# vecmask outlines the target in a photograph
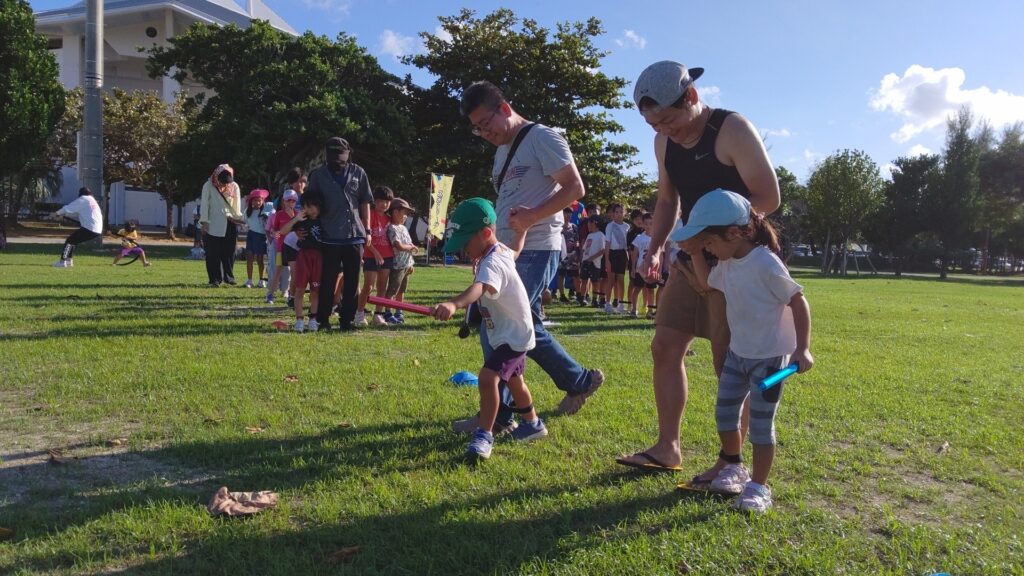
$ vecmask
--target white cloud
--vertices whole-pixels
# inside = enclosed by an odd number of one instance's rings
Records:
[[[910,148],[907,153],[907,157],[912,157],[931,154],[932,150],[920,144],[916,144]]]
[[[434,34],[436,37],[445,42],[451,42],[453,39],[452,35],[439,24],[435,29]]]
[[[897,171],[897,167],[893,162],[889,162],[880,167],[880,175],[886,177],[891,181],[893,173]]]
[[[701,101],[713,107],[719,107],[721,104],[721,89],[716,86],[697,86],[697,90]]]
[[[348,14],[351,7],[351,0],[302,0],[302,4],[308,9],[318,10],[327,12],[335,16],[343,16]]]
[[[814,165],[820,160],[824,159],[825,155],[808,149],[804,149],[803,153],[803,157],[805,161],[809,165]]]
[[[615,41],[618,46],[626,48],[632,47],[633,48],[644,49],[647,42],[646,38],[642,37],[632,30],[625,29],[623,37],[616,39]]]
[[[993,90],[984,86],[970,90],[963,87],[966,77],[965,72],[959,68],[934,69],[914,64],[909,67],[902,76],[892,73],[883,76],[878,89],[871,92],[870,106],[877,111],[890,111],[903,119],[904,124],[890,136],[895,142],[904,143],[920,133],[945,125],[946,119],[965,105],[969,105],[976,117],[985,118],[996,128],[1024,119],[1024,96],[1012,94],[1003,90]]]
[[[378,38],[379,44],[378,52],[383,54],[392,56],[397,60],[401,57],[415,52],[419,47],[416,37],[404,36],[389,29],[385,29]]]
[[[766,131],[766,136],[772,136],[776,137],[787,138],[793,136],[793,133],[786,128],[783,128],[778,130],[772,130],[770,129]]]

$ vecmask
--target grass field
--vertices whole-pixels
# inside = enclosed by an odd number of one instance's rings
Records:
[[[673,486],[711,463],[717,448],[713,411],[715,383],[706,341],[689,360],[691,397],[682,427],[685,475],[640,476],[613,463],[615,456],[649,446],[656,433],[648,347],[654,331],[649,322],[607,317],[597,311],[551,307],[555,334],[583,364],[604,369],[609,380],[576,417],[550,415],[562,395],[534,364],[526,375],[552,436],[528,445],[499,442],[490,461],[474,467],[461,459],[466,440],[450,432],[450,422],[476,411],[476,389],[453,387],[445,378],[461,369],[477,371],[482,359],[476,342],[456,338],[457,326],[414,317],[406,326],[345,335],[274,333],[270,323],[291,314],[263,304],[261,290],[205,287],[203,263],[182,260],[185,247],[153,247],[154,267],[109,267],[109,253],[81,250],[71,271],[51,268],[58,246],[14,245],[0,255],[0,526],[17,530],[0,548],[1,574],[724,574],[1024,574],[1024,434],[1024,286],[1020,281],[871,278],[832,279],[796,272],[813,307],[815,370],[788,381],[777,423],[780,447],[772,480],[777,508],[762,518],[732,512],[726,501],[685,496]],[[211,519],[204,504],[221,484],[233,490],[275,490],[282,496],[277,508],[248,519]],[[430,304],[463,288],[470,277],[466,269],[420,268],[411,280],[411,300]],[[53,462],[46,450],[58,450],[63,463]]]

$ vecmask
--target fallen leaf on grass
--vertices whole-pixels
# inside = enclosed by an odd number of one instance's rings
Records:
[[[107,445],[113,447],[122,446],[128,442],[128,438],[122,437],[118,438],[115,438],[107,441]]]
[[[215,417],[207,417],[202,421],[206,424],[219,424],[224,420],[224,416],[219,416]]]
[[[48,407],[45,405],[37,405],[32,408],[33,411],[41,411],[46,409]]]
[[[367,390],[371,391],[376,390],[380,387],[376,384],[372,384],[367,387]]]
[[[284,381],[287,382],[291,383],[298,382],[299,378],[297,375],[288,375],[284,376]]]
[[[8,540],[14,538],[15,534],[15,531],[11,529],[0,527],[0,541]]]
[[[344,421],[346,422],[341,422],[338,426],[338,427],[343,428],[348,428],[352,427],[352,424],[350,422]]]
[[[272,327],[273,327],[278,330],[286,330],[289,328],[289,324],[283,321],[279,320],[272,322]]]
[[[414,365],[418,367],[419,365],[420,367],[420,362],[418,359],[414,359],[413,362]]]
[[[64,455],[62,450],[56,449],[48,449],[47,452],[50,457],[50,462],[56,464],[66,464],[72,460],[73,458]]]
[[[245,431],[250,434],[257,434],[262,433],[266,429],[262,427],[258,427],[248,426],[246,428],[245,426]]]
[[[950,444],[949,442],[945,442],[937,449],[937,453],[941,454],[943,453],[947,453],[950,448]]]
[[[690,574],[691,568],[685,560],[679,562],[678,571],[681,574]]]
[[[344,547],[332,553],[328,556],[328,560],[332,563],[337,563],[348,562],[352,560],[354,556],[361,552],[361,546],[350,546],[348,547]]]

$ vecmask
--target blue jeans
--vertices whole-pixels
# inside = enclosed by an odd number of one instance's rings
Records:
[[[573,359],[546,329],[543,325],[540,314],[542,293],[556,273],[560,256],[560,251],[524,250],[516,261],[516,269],[525,287],[532,311],[535,334],[536,346],[526,354],[536,362],[551,378],[559,389],[570,395],[577,395],[585,392],[589,389],[591,382],[590,372]],[[506,386],[502,382],[501,387],[502,405],[499,409],[497,422],[504,423],[511,421],[513,400]],[[493,350],[487,339],[486,330],[481,326],[481,345],[486,359]]]

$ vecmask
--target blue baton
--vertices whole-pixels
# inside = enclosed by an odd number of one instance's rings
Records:
[[[767,390],[781,382],[788,377],[798,371],[799,367],[798,363],[794,362],[762,380],[758,387],[762,390]]]

